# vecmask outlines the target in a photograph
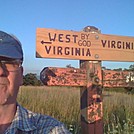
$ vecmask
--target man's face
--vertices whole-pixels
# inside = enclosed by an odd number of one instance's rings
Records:
[[[21,65],[20,62],[12,59],[0,58],[0,105],[8,104],[12,103],[16,103],[17,93],[18,95],[19,86],[22,85],[23,77],[23,68],[19,65]]]

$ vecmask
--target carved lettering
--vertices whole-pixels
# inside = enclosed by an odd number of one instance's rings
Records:
[[[50,41],[55,42],[57,39],[59,42],[63,42],[70,43],[70,42],[77,43],[77,41],[78,35],[71,35],[67,34],[67,35],[60,33],[62,34],[58,34],[54,33],[55,34],[48,33],[49,42]]]
[[[101,40],[102,47],[106,48],[119,49],[126,49],[133,50],[134,48],[134,43],[132,42],[124,42],[120,41],[108,40]]]
[[[80,48],[76,48],[70,47],[72,48],[68,47],[54,46],[45,46],[45,53],[49,55],[49,54],[58,55],[62,55],[77,56],[88,56],[86,57],[91,56],[91,54],[90,49]]]

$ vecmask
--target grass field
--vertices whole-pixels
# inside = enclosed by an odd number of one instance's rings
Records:
[[[80,134],[80,92],[79,88],[58,87],[44,87],[46,86],[39,87],[35,87],[25,86],[27,87],[22,86],[20,90],[18,98],[18,102],[25,107],[32,111],[44,114],[49,115],[57,119],[66,124],[69,130],[74,134]],[[129,95],[124,93],[120,93],[112,92],[105,91],[104,93],[103,91],[104,98],[103,98],[104,128],[104,133],[107,134],[134,134],[134,95]]]

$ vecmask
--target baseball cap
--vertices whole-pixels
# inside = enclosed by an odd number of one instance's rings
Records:
[[[19,40],[14,36],[6,33],[2,31],[0,31],[0,56],[8,58],[17,59],[19,59],[23,61],[23,53],[21,44]]]

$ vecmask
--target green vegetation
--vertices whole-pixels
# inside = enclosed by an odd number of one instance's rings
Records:
[[[20,90],[18,98],[18,102],[30,110],[36,112],[49,115],[55,118],[56,118],[66,124],[69,130],[74,134],[80,134],[80,93],[79,88],[59,87],[48,87],[42,86],[38,87],[26,86],[28,87],[22,86]],[[103,106],[104,108],[104,130],[105,134],[133,134],[134,132],[134,95],[129,94],[106,91],[103,92],[104,96]]]
[[[104,92],[104,101],[103,105],[104,109],[104,129],[106,134],[133,134],[134,132],[134,104],[133,106],[134,100],[134,95],[129,95],[124,93],[110,92]]]
[[[42,85],[41,81],[37,79],[37,75],[32,73],[29,73],[24,76],[23,77],[23,85],[26,86],[30,85],[33,86],[41,86]]]
[[[104,88],[103,91],[104,91],[116,92],[121,93],[134,94],[134,88],[130,87],[126,87],[128,88]]]

